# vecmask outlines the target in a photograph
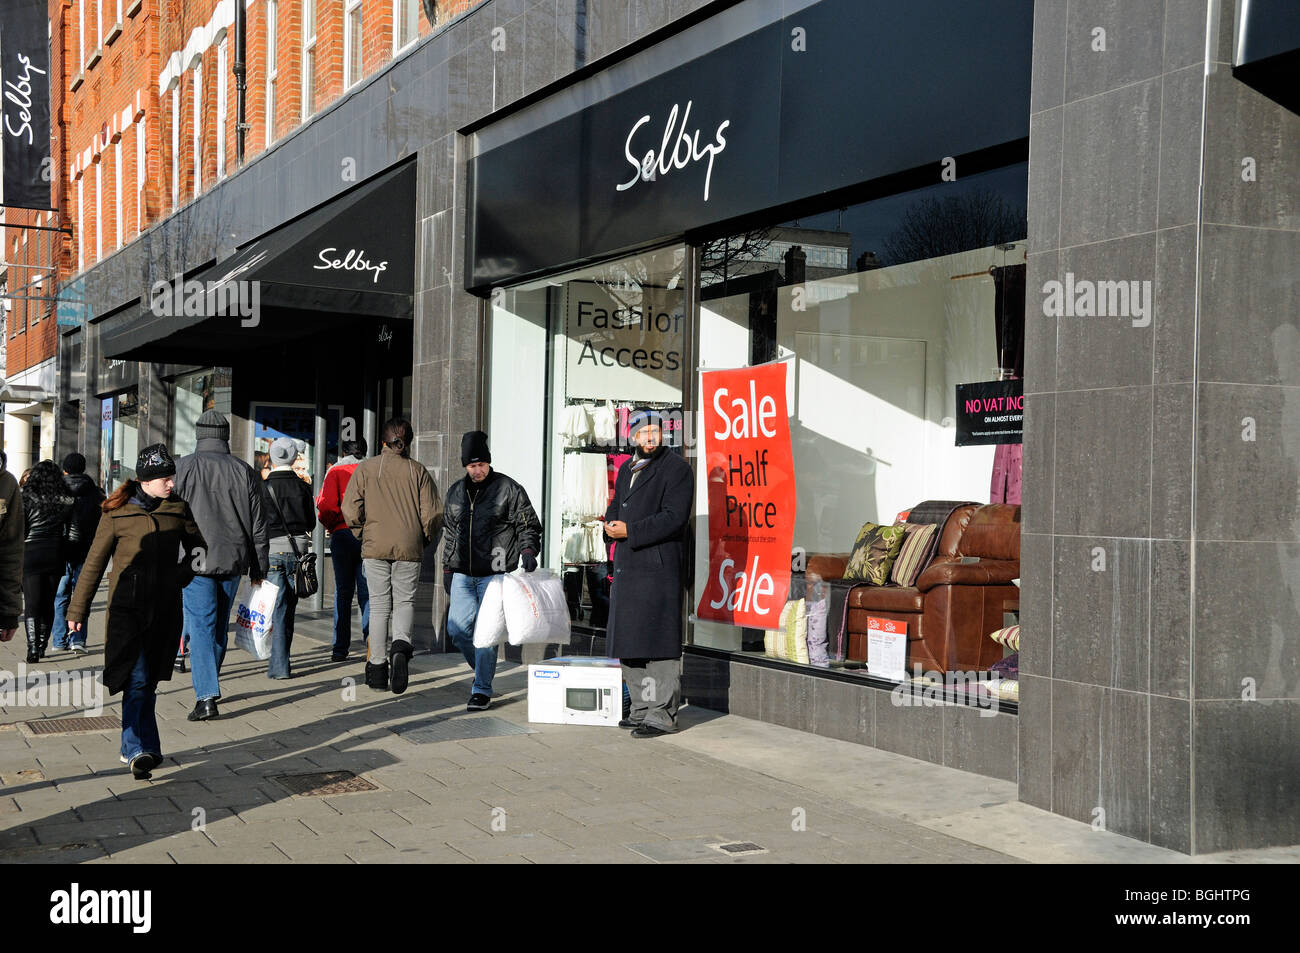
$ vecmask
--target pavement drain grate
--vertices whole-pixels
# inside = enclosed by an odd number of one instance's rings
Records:
[[[757,844],[750,842],[737,842],[733,843],[717,844],[710,846],[719,851],[724,852],[730,855],[738,855],[762,853],[766,853],[767,849]]]
[[[99,716],[97,717],[72,717],[34,720],[22,722],[23,732],[29,736],[44,736],[96,732],[111,730],[120,730],[122,726],[118,716]]]
[[[347,770],[275,776],[270,778],[297,796],[314,797],[331,796],[343,794],[368,792],[382,790],[379,786],[367,779]]]
[[[460,717],[440,718],[394,726],[390,729],[409,742],[417,744],[425,744],[449,741],[520,735],[538,733],[534,729],[491,716],[481,717]]]

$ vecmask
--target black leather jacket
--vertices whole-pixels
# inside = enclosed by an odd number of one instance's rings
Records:
[[[523,488],[508,476],[492,471],[482,484],[475,484],[466,476],[452,485],[444,502],[443,522],[444,534],[443,569],[474,576],[482,576],[511,571],[517,568],[521,552],[525,549],[540,553],[541,524]]]
[[[74,498],[73,511],[73,526],[68,535],[69,544],[68,561],[75,564],[83,561],[96,532],[101,514],[101,505],[105,499],[105,495],[93,481],[83,473],[64,475],[64,483]]]
[[[73,499],[69,497],[60,497],[53,500],[40,498],[24,493],[25,543],[29,544],[51,540],[66,540],[70,543],[77,544],[81,541],[80,533],[73,518]]]

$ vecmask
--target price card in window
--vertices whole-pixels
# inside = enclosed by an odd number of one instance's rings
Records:
[[[907,623],[902,621],[868,617],[868,648],[867,670],[873,675],[898,681],[906,679],[907,645]]]

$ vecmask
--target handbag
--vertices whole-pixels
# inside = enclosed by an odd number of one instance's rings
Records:
[[[267,494],[275,508],[285,531],[296,559],[296,567],[292,575],[292,582],[297,598],[304,598],[314,595],[320,587],[316,571],[316,554],[310,552],[304,555],[299,550],[293,534],[289,529],[282,510],[272,490],[268,487]]]

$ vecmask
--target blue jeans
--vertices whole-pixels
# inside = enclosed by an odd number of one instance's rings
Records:
[[[476,649],[473,643],[473,634],[477,615],[488,584],[493,577],[489,575],[476,577],[455,573],[451,582],[448,631],[454,645],[461,650],[467,662],[475,672],[472,694],[482,694],[491,697],[493,680],[498,659],[498,646]]]
[[[272,553],[270,557],[270,563],[267,580],[279,587],[272,615],[272,649],[267,673],[270,678],[282,679],[290,676],[290,651],[293,637],[295,614],[298,597],[294,588],[293,577],[299,559],[292,553]]]
[[[331,534],[330,543],[335,585],[334,604],[334,633],[333,654],[347,655],[351,641],[351,608],[354,592],[362,614],[362,626],[363,638],[369,638],[369,592],[362,561],[360,544],[349,530],[345,528]]]
[[[189,641],[194,690],[197,700],[220,699],[219,676],[226,652],[230,617],[241,576],[232,574],[219,576],[196,576],[183,590],[185,632]]]
[[[156,682],[149,681],[147,656],[143,648],[125,686],[122,705],[121,755],[129,761],[139,754],[146,753],[157,755],[161,758],[161,745],[155,713],[156,705]]]
[[[62,649],[74,644],[85,646],[89,627],[84,626],[79,633],[75,633],[69,638],[67,625],[66,612],[82,568],[82,563],[66,563],[65,573],[61,579],[56,593],[54,617],[52,632],[52,644],[54,648]]]

